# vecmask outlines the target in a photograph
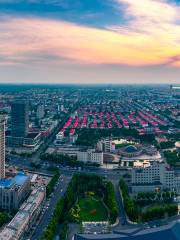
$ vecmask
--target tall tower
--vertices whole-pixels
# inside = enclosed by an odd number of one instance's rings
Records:
[[[10,134],[14,137],[26,137],[27,133],[28,135],[29,117],[29,105],[27,101],[21,100],[16,100],[16,101],[12,103],[11,107],[11,111],[12,129],[12,134]]]
[[[2,119],[0,119],[0,179],[4,179],[5,177],[5,121]]]
[[[173,85],[170,85],[170,94],[172,97],[173,93]]]

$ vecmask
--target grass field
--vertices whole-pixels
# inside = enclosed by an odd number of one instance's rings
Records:
[[[102,202],[102,200],[96,196],[95,197],[87,196],[87,197],[79,199],[78,204],[79,205],[81,210],[80,213],[80,217],[81,221],[90,221],[95,222],[100,221],[104,221],[108,220],[108,213]]]

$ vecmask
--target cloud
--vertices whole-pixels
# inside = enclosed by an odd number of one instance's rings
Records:
[[[38,64],[42,65],[61,64],[80,64],[84,65],[93,64],[115,64],[136,66],[155,65],[160,65],[165,64],[180,67],[179,58],[173,56],[180,56],[180,26],[178,25],[179,17],[178,13],[179,7],[164,0],[115,0],[119,8],[124,8],[124,12],[127,20],[125,24],[113,26],[107,26],[106,29],[100,29],[83,26],[67,22],[33,17],[2,17],[0,23],[0,64]]]

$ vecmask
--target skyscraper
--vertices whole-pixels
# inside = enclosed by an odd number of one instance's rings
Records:
[[[28,134],[29,116],[29,105],[27,101],[21,100],[16,100],[16,101],[12,103],[11,107],[11,111],[12,129],[12,134],[10,134],[14,137],[24,137]]]
[[[5,121],[2,119],[0,119],[0,179],[4,179],[5,177]]]

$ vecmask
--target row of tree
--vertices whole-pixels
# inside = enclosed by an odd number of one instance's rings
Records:
[[[177,193],[176,192],[162,191],[160,192],[139,192],[137,196],[136,197],[136,203],[143,205],[147,205],[151,203],[157,202],[166,203],[171,203],[175,200],[174,199],[177,195]]]
[[[8,214],[4,212],[0,212],[0,227],[1,227],[10,220],[10,218]]]
[[[170,217],[171,216],[172,216],[176,215],[178,211],[178,207],[177,204],[165,204],[163,205],[159,205],[148,208],[143,214],[142,212],[141,218],[143,222],[148,221],[164,218],[166,215]]]
[[[68,233],[69,229],[68,223],[66,222],[64,223],[63,223],[60,235],[60,240],[66,240],[67,238]]]
[[[121,179],[119,185],[120,183],[120,186],[123,198],[124,203],[124,207],[127,214],[130,220],[134,222],[138,222],[151,221],[157,219],[163,218],[167,213],[168,216],[172,216],[177,214],[178,209],[177,204],[170,203],[166,204],[162,204],[160,205],[158,204],[148,208],[144,211],[142,211],[142,204],[137,204],[135,200],[131,197],[129,195],[128,191],[128,187],[124,180],[122,179]],[[166,194],[163,196],[166,197]],[[150,202],[146,203],[149,204],[149,203]]]
[[[54,163],[59,164],[66,166],[75,167],[83,167],[88,165],[90,166],[94,166],[98,167],[99,166],[98,164],[86,163],[79,161],[77,161],[77,156],[70,156],[66,154],[62,154],[52,153],[54,154],[44,153],[46,154],[41,154],[40,158],[42,159],[40,160],[50,161]]]
[[[58,180],[60,176],[60,174],[58,170],[56,170],[54,175],[48,184],[46,188],[46,193],[48,197],[54,190],[54,187]]]
[[[105,188],[104,201],[109,210],[109,220],[111,224],[115,223],[118,216],[118,209],[115,193],[114,187],[112,183],[111,182],[107,182],[105,186]]]
[[[174,167],[180,167],[180,153],[179,153],[176,151],[166,151],[165,150],[164,155],[167,161],[167,163]]]
[[[119,184],[121,189],[123,199],[124,203],[124,207],[127,214],[130,220],[134,222],[137,222],[139,217],[138,217],[139,215],[139,211],[136,205],[135,204],[135,203],[134,199],[129,196],[128,186],[127,185],[123,179],[121,179]]]
[[[174,141],[168,141],[166,142],[161,142],[159,145],[161,149],[173,148],[175,143]]]
[[[42,237],[41,240],[53,240],[55,235],[57,226],[62,219],[63,217],[63,212],[65,204],[65,201],[63,197],[62,199],[60,199],[56,206],[53,216],[48,226],[44,232]]]

